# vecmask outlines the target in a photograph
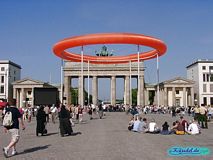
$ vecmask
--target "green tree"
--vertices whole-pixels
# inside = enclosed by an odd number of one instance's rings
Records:
[[[76,88],[71,88],[71,100],[72,104],[77,105],[78,103],[78,89]]]
[[[71,94],[70,92],[71,96],[71,100],[72,104],[76,105],[79,104],[78,99],[78,88],[71,88]],[[88,95],[87,91],[84,90],[84,102],[87,106],[88,100]],[[92,96],[91,94],[89,98],[90,100],[90,105],[92,102]]]
[[[137,105],[137,88],[133,89],[132,90],[132,105]]]

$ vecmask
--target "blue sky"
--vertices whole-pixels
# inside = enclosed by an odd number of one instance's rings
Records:
[[[209,0],[201,1],[203,0],[162,0],[164,1],[154,0],[95,0],[91,1],[87,0],[35,0],[0,0],[0,59],[10,60],[22,66],[22,78],[26,77],[30,77],[34,79],[45,81],[49,81],[51,73],[51,81],[55,83],[60,83],[60,59],[54,55],[52,51],[52,46],[57,42],[62,39],[73,36],[92,33],[113,32],[126,32],[143,34],[155,37],[164,41],[167,45],[168,49],[166,54],[160,58],[160,81],[167,80],[179,76],[186,77],[186,69],[185,67],[197,59],[213,59],[213,1]],[[145,74],[146,78],[146,82],[156,82],[156,60],[150,60],[145,62],[146,70]],[[133,46],[125,49],[120,48],[114,48],[115,52],[135,52]],[[100,96],[107,99],[109,92],[109,85],[105,94],[99,91]],[[100,80],[100,85],[104,83],[109,84],[109,81]],[[116,95],[120,97],[120,92]]]

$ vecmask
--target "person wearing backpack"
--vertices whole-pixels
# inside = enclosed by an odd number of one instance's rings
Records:
[[[16,148],[16,144],[18,143],[20,137],[19,130],[19,124],[20,122],[23,130],[25,129],[25,126],[23,122],[21,113],[19,111],[15,106],[15,100],[13,100],[13,101],[9,103],[9,105],[5,110],[5,115],[3,120],[3,124],[5,132],[5,133],[9,132],[11,135],[11,140],[9,144],[5,147],[3,149],[4,155],[7,159],[9,155],[8,154],[9,150],[12,149],[12,153],[11,156],[13,156],[17,154]]]

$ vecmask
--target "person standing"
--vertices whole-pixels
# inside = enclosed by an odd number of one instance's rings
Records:
[[[99,104],[98,107],[99,118],[102,119],[103,115],[103,109],[102,104]]]
[[[12,125],[8,126],[4,126],[4,130],[5,132],[9,132],[11,135],[11,140],[9,144],[5,147],[3,149],[4,155],[7,159],[9,155],[8,154],[9,150],[12,149],[12,153],[11,156],[13,156],[17,154],[16,148],[16,144],[17,144],[20,138],[19,129],[19,124],[20,122],[23,130],[25,129],[25,126],[23,122],[22,116],[19,111],[15,106],[15,101],[14,99],[11,103],[10,101],[10,106],[5,110],[5,114],[12,114],[12,123],[13,121]]]
[[[208,120],[211,121],[213,114],[213,106],[209,106],[208,109]]]
[[[59,123],[60,133],[63,138],[65,134],[71,135],[73,131],[72,128],[70,120],[70,114],[68,110],[66,109],[65,105],[61,105],[60,111],[58,112],[59,116]]]
[[[92,114],[92,108],[90,106],[88,112],[90,119],[91,121],[93,119]]]
[[[54,105],[53,105],[50,110],[51,110],[51,115],[52,123],[56,124],[55,123],[55,122],[57,111],[57,107]]]
[[[41,133],[41,135],[47,134],[44,132],[46,132],[45,129],[46,131],[45,127],[46,123],[46,115],[44,109],[44,108],[42,105],[38,110],[36,117],[37,122],[36,131],[36,136],[40,135],[38,134]]]
[[[201,105],[199,109],[199,112],[200,116],[199,120],[201,123],[201,128],[208,128],[207,117],[207,110],[205,106],[203,105]]]
[[[46,119],[48,120],[46,120],[48,124],[49,122],[49,117],[50,109],[48,105],[47,104],[44,108],[44,110],[46,114]]]

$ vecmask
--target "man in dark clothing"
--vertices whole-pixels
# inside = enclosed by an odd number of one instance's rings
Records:
[[[65,134],[71,135],[73,132],[71,125],[70,118],[70,113],[63,104],[62,106],[61,104],[60,112],[58,113],[59,117],[59,121],[60,127],[59,125],[60,131],[60,133],[63,138]]]
[[[4,155],[7,159],[8,155],[9,148],[10,150],[12,147],[12,156],[16,155],[17,154],[16,149],[16,144],[17,144],[20,137],[19,130],[19,123],[21,123],[22,127],[22,129],[25,129],[24,122],[23,124],[22,116],[17,108],[14,106],[15,102],[13,102],[12,101],[11,106],[10,106],[5,109],[5,115],[7,112],[11,112],[12,114],[12,118],[13,124],[10,126],[4,127],[5,132],[9,132],[11,135],[11,140],[7,147],[4,147],[3,149]]]
[[[47,131],[45,127],[46,123],[47,118],[46,120],[46,115],[44,109],[44,108],[42,105],[38,110],[36,117],[37,122],[36,131],[36,136],[40,135],[38,134],[41,133],[41,135],[47,134],[44,132],[48,132]]]

